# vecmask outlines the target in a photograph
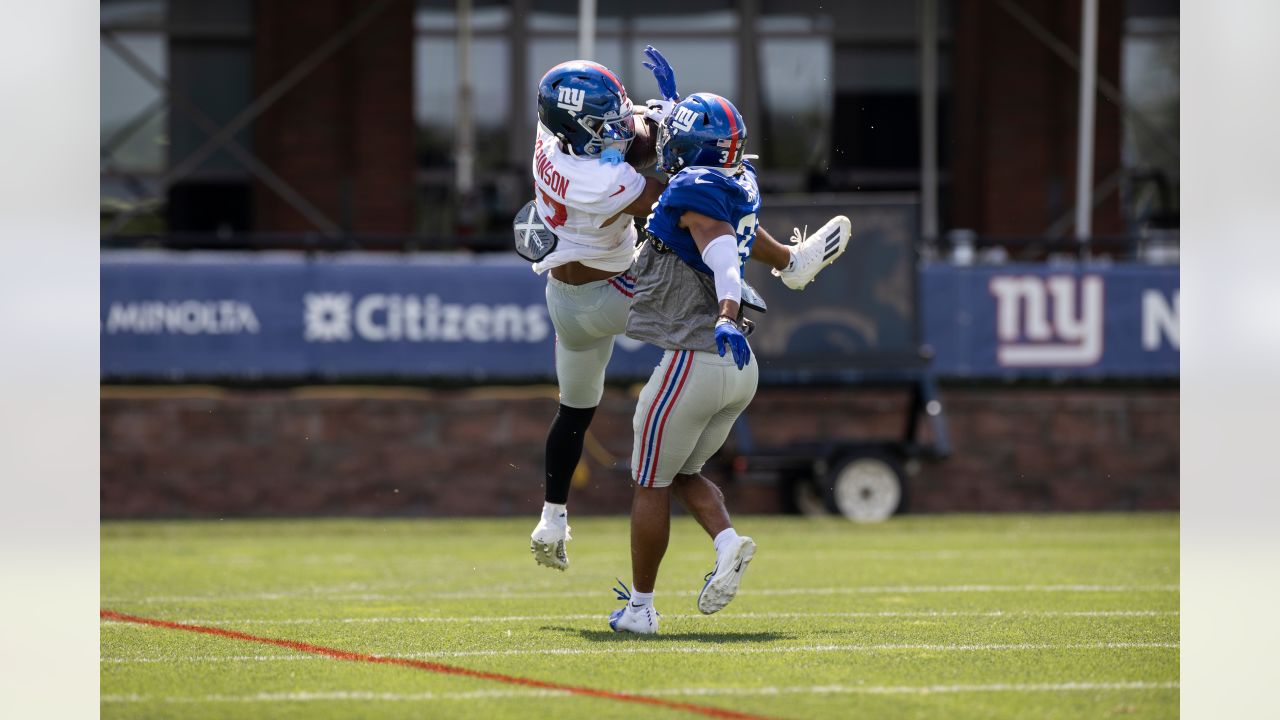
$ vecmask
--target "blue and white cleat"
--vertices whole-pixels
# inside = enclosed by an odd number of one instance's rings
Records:
[[[626,600],[626,604],[609,615],[609,627],[616,632],[629,632],[637,634],[656,634],[658,630],[658,619],[660,615],[651,605],[641,606],[631,602],[630,592],[626,585],[619,578],[619,584],[623,590],[613,589],[619,599]]]
[[[609,625],[614,632],[629,632],[637,634],[656,634],[658,630],[658,612],[651,606],[639,607],[630,603],[610,614]]]
[[[756,546],[751,537],[740,536],[734,544],[726,549],[722,556],[718,556],[716,567],[705,576],[705,584],[697,600],[698,609],[704,614],[712,614],[726,607],[736,596],[742,577],[755,553]]]

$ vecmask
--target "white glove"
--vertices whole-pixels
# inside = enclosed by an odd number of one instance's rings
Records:
[[[655,123],[660,126],[664,124],[665,120],[673,110],[676,102],[671,100],[655,99],[651,99],[645,102],[647,108],[643,115],[645,119],[651,120]]]

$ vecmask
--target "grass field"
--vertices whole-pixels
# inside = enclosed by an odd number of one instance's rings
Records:
[[[101,629],[103,718],[182,717],[353,718],[698,717],[697,709],[635,704],[636,696],[753,715],[788,718],[1169,718],[1178,715],[1179,619],[1177,515],[906,516],[878,526],[856,526],[839,519],[742,517],[735,524],[760,545],[737,600],[716,616],[700,616],[694,600],[713,558],[709,541],[688,517],[676,518],[654,605],[662,614],[661,636],[641,638],[610,633],[605,616],[619,604],[610,591],[616,575],[630,581],[626,518],[576,518],[568,573],[535,566],[526,545],[534,517],[515,520],[337,520],[102,523],[102,609],[421,663],[417,668],[372,662],[367,654],[345,659],[255,641],[104,618]],[[596,697],[493,679],[444,674],[433,663],[630,695],[630,699]]]

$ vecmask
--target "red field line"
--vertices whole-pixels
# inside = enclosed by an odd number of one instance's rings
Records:
[[[129,615],[102,608],[100,615],[101,619],[119,621],[205,634],[231,639],[273,645],[297,651],[325,656],[340,660],[402,666],[436,673],[488,680],[509,684],[564,692],[572,694],[685,711],[709,717],[739,720],[768,720],[765,716],[750,714],[709,706],[667,700],[659,698],[563,684],[413,659],[387,657],[349,651],[292,640],[258,636],[231,630]]]

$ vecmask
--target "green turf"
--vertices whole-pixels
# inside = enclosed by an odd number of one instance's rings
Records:
[[[122,613],[204,624],[366,653],[409,656],[446,664],[780,717],[969,718],[1169,718],[1178,715],[1178,520],[1176,515],[906,516],[877,526],[857,526],[838,519],[741,517],[736,526],[760,546],[737,600],[715,617],[697,614],[696,591],[713,558],[709,541],[688,517],[676,518],[654,603],[663,614],[660,637],[613,635],[604,618],[618,604],[609,590],[616,576],[630,576],[626,518],[576,518],[567,574],[534,565],[526,546],[531,520],[323,520],[130,523],[102,524],[102,606]],[[103,718],[600,717],[695,717],[686,713],[397,667],[333,660],[271,646],[171,630],[104,621],[101,629]]]

